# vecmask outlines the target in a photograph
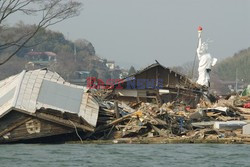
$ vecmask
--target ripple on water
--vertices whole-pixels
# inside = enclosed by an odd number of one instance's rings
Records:
[[[214,166],[219,167],[231,167],[238,166],[244,167],[250,166],[250,158],[248,158],[250,154],[250,145],[232,145],[210,144],[158,144],[150,145],[152,144],[139,145],[135,144],[113,145],[106,145],[88,144],[84,145],[76,144],[48,145],[31,145],[17,144],[15,145],[0,145],[0,166],[3,167],[7,166],[30,167],[28,166],[37,167],[47,167],[51,166],[55,167],[70,166],[77,166],[106,167],[110,166],[133,167],[172,166],[186,167],[191,166],[210,167]]]

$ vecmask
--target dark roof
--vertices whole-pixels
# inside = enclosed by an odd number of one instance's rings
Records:
[[[188,80],[188,83],[194,87],[199,88],[203,87],[202,86],[196,83],[191,81],[188,77],[180,73],[173,70],[162,65],[158,62],[157,62],[155,63],[154,63],[141,70],[140,70],[133,74],[122,79],[124,81],[122,81],[118,83],[114,85],[116,85],[122,82],[132,80],[136,77],[135,76],[140,74],[152,68],[159,66],[165,69],[170,71],[171,72],[175,73],[177,76],[182,78],[186,80],[187,82]]]
[[[136,73],[131,75],[132,76],[137,75],[143,72],[148,70],[149,69],[159,66],[170,71],[175,73],[176,75],[187,78],[188,79],[185,75],[182,74],[171,69],[164,66],[157,62],[158,63],[154,63],[141,70],[137,71]]]

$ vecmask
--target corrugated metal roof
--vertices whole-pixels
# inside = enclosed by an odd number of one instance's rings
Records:
[[[91,125],[95,127],[96,126],[99,110],[99,106],[95,99],[93,98],[84,91],[84,87],[71,84],[65,81],[60,75],[55,72],[48,71],[47,69],[41,69],[37,70],[29,71],[24,71],[17,75],[8,78],[0,82],[0,118],[7,113],[13,108],[18,109],[25,112],[34,113],[39,109],[43,107],[62,111],[77,114],[83,118]]]

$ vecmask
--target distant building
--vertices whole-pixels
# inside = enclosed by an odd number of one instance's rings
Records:
[[[87,79],[87,77],[89,77],[90,72],[88,71],[75,71],[75,76],[76,74],[77,78],[82,79]]]
[[[106,64],[107,67],[111,70],[115,69],[115,62],[113,61],[107,61]]]
[[[225,81],[219,80],[220,84],[224,87],[226,91],[225,91],[221,93],[226,94],[234,92],[237,90],[237,92],[242,91],[244,90],[242,89],[246,86],[242,81],[238,81],[237,85],[237,89],[236,86],[236,82],[234,81]]]
[[[75,71],[73,75],[73,78],[69,80],[70,83],[78,85],[85,86],[87,83],[87,78],[89,77],[90,73],[89,71]]]
[[[122,69],[121,68],[121,73],[119,75],[120,80],[121,79],[127,77],[128,75],[128,70]]]
[[[102,63],[106,62],[105,61],[105,59],[100,58],[98,61]]]
[[[30,51],[32,52],[28,52],[25,56],[26,60],[28,60],[28,61],[33,63],[37,66],[38,65],[42,67],[46,67],[51,63],[55,63],[57,60],[57,54],[53,52],[38,52]]]
[[[211,85],[210,90],[211,92],[215,92],[219,95],[225,95],[233,93],[231,92],[236,92],[236,81],[234,80],[235,81],[225,80],[221,80],[218,76],[214,75],[212,75],[211,78]],[[247,84],[242,81],[243,80],[238,80],[237,85],[237,92],[241,92],[245,88]]]

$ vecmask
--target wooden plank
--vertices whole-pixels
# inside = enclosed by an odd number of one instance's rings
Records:
[[[31,117],[25,119],[21,121],[20,121],[9,127],[1,132],[0,131],[0,136],[2,136],[16,128],[20,126],[26,122],[32,119]]]
[[[13,111],[11,111],[4,116],[5,117],[0,118],[0,132],[6,129],[11,126],[17,122],[21,121],[29,117],[28,115],[12,110]]]
[[[106,126],[108,126],[115,125],[130,117],[134,115],[136,112],[134,113],[132,113],[124,116],[113,121]]]
[[[120,114],[118,108],[118,102],[116,100],[114,103],[114,109],[116,118],[120,118]]]
[[[93,132],[94,130],[94,128],[80,124],[76,122],[74,122],[74,126],[69,120],[66,120],[62,118],[57,117],[42,113],[36,113],[36,116],[39,118],[49,121],[65,126],[69,127],[74,128],[75,125],[76,127],[81,129],[85,131],[89,131]]]
[[[165,132],[160,130],[160,129],[153,125],[151,125],[152,129],[154,129],[160,136],[164,137],[168,137],[169,135]]]
[[[104,130],[110,127],[111,126],[116,125],[124,120],[126,120],[126,119],[131,117],[137,113],[138,112],[134,112],[134,113],[129,114],[119,118],[105,125],[97,127],[95,131],[95,132],[99,132]]]
[[[75,131],[73,128],[66,127],[52,122],[40,119],[33,118],[32,120],[37,121],[40,123],[40,130],[35,132],[31,133],[27,130],[27,125],[25,124],[23,124],[17,128],[10,132],[9,138],[7,140],[8,142],[13,141],[23,140],[39,138],[43,137],[59,135],[60,134],[64,134],[71,133]]]

